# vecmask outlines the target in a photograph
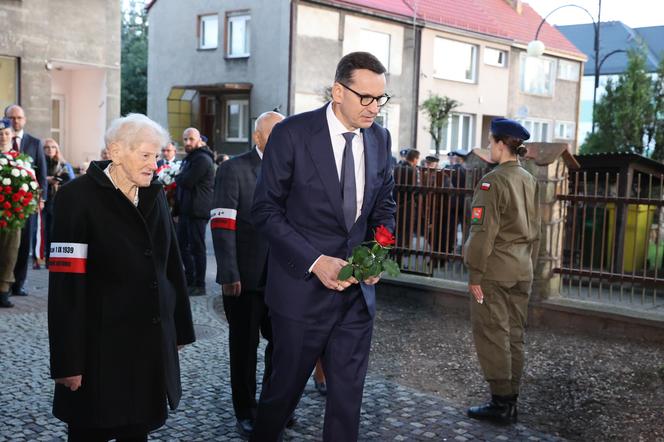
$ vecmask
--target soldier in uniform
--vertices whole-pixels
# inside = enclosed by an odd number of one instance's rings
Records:
[[[491,400],[487,404],[468,408],[468,414],[471,418],[492,420],[503,423],[515,422],[517,415],[517,401],[524,362],[524,330],[538,249],[540,221],[537,180],[519,164],[518,157],[525,155],[526,149],[522,143],[530,137],[528,131],[516,121],[501,118],[492,120],[490,139],[491,158],[499,165],[482,178],[475,189],[472,205],[470,234],[465,245],[465,263],[469,270],[469,290],[471,294],[471,317],[474,339],[480,365],[491,390]]]

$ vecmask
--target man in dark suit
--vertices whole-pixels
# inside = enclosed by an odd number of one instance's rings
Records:
[[[19,105],[11,105],[5,109],[5,117],[11,120],[15,135],[13,142],[13,149],[28,155],[33,159],[33,164],[39,185],[42,190],[40,202],[40,209],[43,209],[44,203],[47,199],[47,169],[45,156],[42,141],[32,136],[24,131],[24,127],[27,122],[24,111]],[[26,279],[31,245],[31,232],[36,226],[37,221],[35,216],[32,216],[21,230],[21,238],[17,260],[14,269],[14,275],[15,281],[12,287],[12,294],[15,296],[27,296],[28,294],[24,287]]]
[[[345,55],[338,64],[332,91],[332,101],[320,109],[293,116],[276,125],[269,139],[255,194],[251,215],[257,230],[266,237],[270,246],[266,288],[266,299],[273,327],[273,356],[272,373],[262,392],[252,436],[253,441],[277,441],[301,395],[318,357],[322,357],[327,379],[327,399],[323,440],[349,442],[358,439],[359,417],[375,312],[375,285],[379,277],[359,282],[353,279],[340,281],[337,276],[354,247],[373,237],[373,230],[381,225],[394,230],[395,205],[392,195],[394,183],[390,167],[391,145],[389,132],[373,122],[382,106],[387,102],[385,68],[372,54],[361,52]]]
[[[165,165],[173,165],[176,161],[176,149],[175,145],[173,141],[169,141],[169,143],[161,149],[162,158],[157,161],[157,169]]]
[[[237,421],[236,428],[241,435],[247,436],[252,432],[256,409],[256,375],[257,351],[260,333],[268,342],[264,358],[265,362],[264,380],[269,377],[270,369],[272,329],[264,299],[264,291],[267,266],[268,244],[253,226],[250,212],[265,145],[274,125],[285,118],[280,114],[275,112],[266,112],[256,119],[254,135],[255,148],[221,164],[216,173],[214,196],[214,208],[211,213],[211,228],[217,264],[217,283],[222,285],[224,309],[229,325],[230,370],[233,405]]]

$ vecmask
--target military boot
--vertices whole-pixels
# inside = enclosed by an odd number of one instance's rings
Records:
[[[511,403],[512,396],[506,396],[492,395],[491,401],[489,403],[479,406],[470,407],[467,412],[468,416],[471,418],[483,420],[489,420],[503,424],[508,424],[512,422],[512,414],[515,403]]]
[[[517,408],[518,394],[515,394],[510,396],[509,403],[511,407],[510,412],[510,421],[514,423],[516,423],[517,422],[518,414]]]
[[[9,292],[0,292],[0,308],[9,308],[14,307],[14,304],[9,301]]]

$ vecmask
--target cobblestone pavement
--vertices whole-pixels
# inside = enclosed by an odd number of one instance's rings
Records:
[[[11,298],[17,307],[0,311],[0,371],[2,378],[0,393],[0,441],[57,441],[66,439],[65,425],[51,416],[52,383],[48,370],[48,346],[46,326],[46,301],[47,271],[30,271],[28,289],[31,294],[25,298]],[[181,352],[184,395],[178,411],[172,413],[165,428],[151,435],[150,440],[179,441],[223,441],[240,440],[235,431],[230,394],[226,322],[215,313],[213,306],[218,290],[212,278],[215,263],[211,257],[208,267],[209,275],[209,296],[191,299],[198,341]],[[465,411],[437,396],[421,393],[369,373],[366,383],[361,422],[360,440],[395,441],[537,440],[560,440],[552,436],[533,431],[522,425],[502,427],[470,420],[465,415]],[[297,423],[286,433],[285,441],[321,440],[324,402],[310,382],[296,411]]]

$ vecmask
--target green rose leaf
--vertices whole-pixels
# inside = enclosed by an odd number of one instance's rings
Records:
[[[341,269],[338,275],[338,279],[343,281],[349,279],[353,274],[354,269],[352,265],[348,264]]]
[[[386,259],[383,263],[383,267],[389,276],[393,277],[397,277],[400,273],[400,269],[397,263],[394,261],[390,259]]]

